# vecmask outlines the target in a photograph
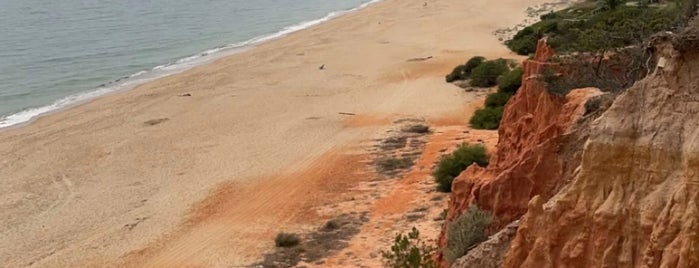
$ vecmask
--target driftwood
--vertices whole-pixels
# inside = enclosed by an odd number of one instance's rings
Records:
[[[425,61],[433,58],[433,56],[427,56],[429,57],[416,58],[412,58],[407,60],[408,62]]]

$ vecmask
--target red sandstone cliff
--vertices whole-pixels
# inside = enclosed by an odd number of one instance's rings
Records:
[[[581,89],[573,91],[565,97],[549,94],[540,76],[550,64],[546,61],[553,55],[553,51],[543,41],[538,44],[536,56],[532,59],[524,62],[523,85],[506,105],[499,133],[497,151],[492,157],[490,165],[485,169],[474,165],[470,167],[454,180],[452,187],[452,193],[445,226],[466,211],[470,205],[475,204],[493,214],[494,220],[489,229],[492,233],[519,218],[527,211],[527,204],[531,198],[538,195],[546,200],[555,194],[561,184],[565,163],[561,153],[566,134],[584,113],[584,104],[590,97],[602,94],[596,89]],[[439,241],[441,247],[446,246],[445,227]]]
[[[550,193],[542,193],[540,197],[533,198],[507,254],[504,265],[508,268],[531,267],[699,267],[699,79],[699,43],[696,32],[664,37],[655,43],[656,52],[665,59],[664,67],[639,82],[619,96],[609,110],[593,123],[590,137],[584,148],[581,165],[570,183],[549,201]]]

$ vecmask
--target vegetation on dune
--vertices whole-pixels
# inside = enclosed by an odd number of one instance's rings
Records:
[[[511,94],[510,93],[502,92],[497,92],[499,93],[494,93],[490,94],[486,97],[485,104],[486,107],[496,108],[505,106],[505,105],[511,96]]]
[[[414,124],[416,125],[411,125],[406,127],[402,130],[403,132],[421,134],[425,134],[430,132],[430,127],[426,125],[420,124]]]
[[[407,169],[413,166],[414,162],[414,158],[410,157],[388,157],[377,160],[376,164],[379,171],[383,173],[389,173],[401,170]]]
[[[496,85],[499,77],[503,74],[509,71],[509,65],[507,60],[503,59],[497,59],[495,60],[485,61],[472,70],[470,78],[470,85],[474,87],[490,87]]]
[[[504,107],[513,94],[521,87],[523,72],[523,68],[518,67],[504,73],[497,79],[498,83],[498,92],[489,94],[486,98],[485,103],[485,107],[478,110],[474,113],[469,122],[470,126],[475,129],[483,129],[494,130],[498,128],[504,112]]]
[[[451,192],[451,186],[454,179],[456,177],[469,166],[475,163],[476,164],[483,167],[487,166],[489,162],[489,157],[484,146],[482,145],[475,145],[463,144],[452,153],[441,158],[433,174],[439,191],[444,192]]]
[[[469,122],[470,126],[475,129],[480,129],[493,130],[498,129],[504,110],[504,106],[498,107],[486,107],[478,110],[474,113]]]
[[[497,79],[498,87],[498,91],[501,92],[514,94],[522,85],[522,77],[524,72],[521,67],[517,67],[504,73]]]
[[[520,55],[526,55],[533,54],[536,50],[536,45],[538,40],[542,37],[542,33],[540,33],[530,26],[528,26],[518,32],[512,39],[505,42],[508,48],[514,52]]]
[[[487,236],[485,232],[486,227],[490,224],[492,217],[488,212],[481,210],[478,206],[472,205],[468,210],[468,211],[449,224],[447,231],[447,247],[444,249],[443,254],[445,258],[449,263],[453,263],[457,259],[465,255],[472,248],[487,239]]]
[[[433,256],[436,251],[435,247],[427,245],[424,241],[421,240],[419,231],[414,227],[407,235],[399,234],[395,238],[394,243],[388,251],[382,251],[381,253],[385,267],[396,268],[435,268],[439,266],[433,261]]]
[[[522,29],[510,40],[506,41],[506,45],[513,51],[522,55],[534,53],[538,39],[547,36],[547,43],[559,53],[552,60],[562,67],[543,75],[549,92],[563,96],[573,88],[596,87],[604,91],[617,92],[627,88],[653,70],[654,65],[652,51],[646,48],[644,41],[660,31],[671,31],[683,27],[695,15],[698,0],[670,0],[666,1],[648,0],[632,1],[617,0],[583,1],[569,8],[541,16],[541,21]],[[555,71],[566,71],[565,75],[555,73]]]
[[[470,120],[471,127],[478,129],[497,129],[499,125],[505,105],[511,96],[520,88],[522,83],[523,69],[520,67],[513,67],[512,62],[504,59],[486,60],[482,57],[473,57],[464,65],[457,66],[451,74],[447,75],[447,82],[463,79],[470,79],[469,84],[474,87],[490,87],[498,84],[498,93],[489,94],[486,100],[486,107],[475,112],[473,116]]]
[[[621,0],[604,0],[595,2],[588,1],[566,9],[541,16],[541,21],[521,30],[510,40],[506,41],[506,45],[513,51],[521,55],[527,55],[535,52],[537,41],[544,36],[548,36],[548,42],[557,52],[591,52],[608,51],[614,48],[620,48],[640,43],[651,35],[660,31],[672,29],[685,24],[696,8],[696,0],[680,0],[670,1],[657,5],[648,5],[648,1],[641,1],[629,4]]]
[[[278,247],[286,247],[284,248],[292,247],[296,246],[300,244],[300,238],[297,234],[293,233],[287,233],[281,232],[283,233],[278,233],[275,239],[275,246]]]
[[[446,76],[446,82],[450,83],[458,80],[462,80],[469,79],[473,70],[484,62],[486,58],[479,56],[475,56],[468,60],[465,64],[461,65],[455,67],[451,73]]]

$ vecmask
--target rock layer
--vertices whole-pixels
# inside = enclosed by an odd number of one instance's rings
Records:
[[[590,137],[584,148],[581,165],[570,183],[548,202],[546,193],[533,198],[509,250],[503,268],[536,267],[699,267],[699,154],[699,60],[699,52],[697,44],[696,36],[667,36],[656,41],[655,49],[664,65],[653,74],[637,83],[618,97],[609,110],[593,123]]]
[[[540,77],[551,64],[547,60],[553,55],[553,51],[543,41],[539,43],[535,57],[524,62],[523,85],[508,103],[505,108],[499,131],[499,139],[496,152],[491,158],[490,164],[486,169],[475,165],[471,166],[455,179],[452,185],[452,194],[447,215],[446,227],[451,221],[465,212],[471,204],[475,204],[493,214],[493,222],[489,228],[489,233],[493,233],[522,216],[526,211],[529,200],[533,197],[539,195],[545,198],[552,197],[560,187],[566,164],[560,153],[564,146],[565,135],[570,132],[571,128],[585,112],[585,103],[591,97],[602,94],[599,90],[590,88],[574,90],[565,97],[550,94],[546,89],[545,82]],[[445,227],[438,242],[442,247],[446,246]]]

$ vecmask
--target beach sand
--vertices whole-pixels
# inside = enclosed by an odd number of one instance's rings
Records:
[[[525,8],[545,1],[432,0],[424,1],[387,0],[226,58],[38,119],[26,126],[0,131],[0,262],[6,267],[238,267],[259,260],[262,254],[273,247],[273,238],[279,230],[304,230],[316,225],[324,219],[311,208],[334,201],[339,194],[360,181],[365,158],[360,145],[376,137],[397,118],[425,118],[428,122],[466,124],[468,105],[477,95],[444,82],[444,75],[473,55],[514,58],[491,32],[515,25],[526,19]],[[420,62],[409,59],[433,57]]]

